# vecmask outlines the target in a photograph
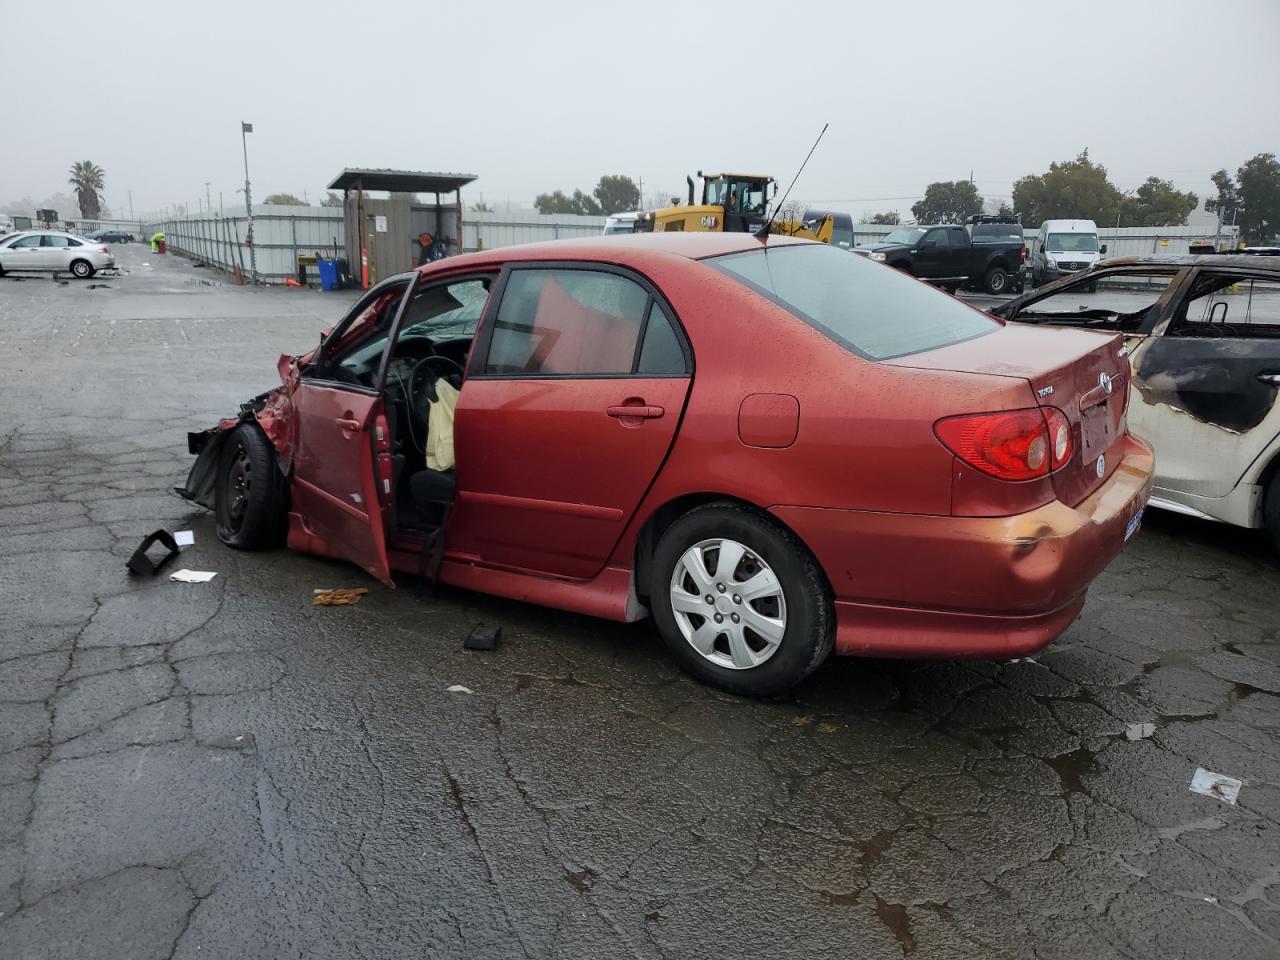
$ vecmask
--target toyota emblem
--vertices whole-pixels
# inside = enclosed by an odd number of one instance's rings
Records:
[[[1105,462],[1105,455],[1099,456],[1096,462],[1096,474],[1100,479],[1104,476],[1106,467]]]
[[[1099,383],[1105,395],[1110,396],[1113,391],[1113,386],[1111,377],[1105,372],[1101,372]]]

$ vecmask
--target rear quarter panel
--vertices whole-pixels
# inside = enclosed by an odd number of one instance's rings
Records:
[[[668,297],[689,337],[695,358],[694,380],[678,434],[667,460],[615,552],[614,562],[629,565],[638,528],[662,505],[686,494],[711,493],[739,498],[765,509],[783,504],[910,514],[948,515],[951,507],[953,457],[933,435],[933,422],[945,415],[1035,404],[1025,380],[952,371],[907,368],[860,359],[776,305],[709,267],[686,263],[677,269],[650,272],[650,277]],[[775,393],[797,398],[799,409],[798,432],[790,446],[767,449],[745,445],[739,436],[738,412],[748,394]]]

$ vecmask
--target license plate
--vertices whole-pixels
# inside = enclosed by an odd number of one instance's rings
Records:
[[[1124,536],[1124,541],[1129,540],[1139,527],[1146,507],[1142,507],[1127,523]]]

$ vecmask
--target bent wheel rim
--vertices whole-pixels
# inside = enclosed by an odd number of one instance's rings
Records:
[[[234,533],[241,529],[247,511],[252,484],[251,460],[244,445],[237,445],[235,457],[228,472],[226,493],[227,513],[227,525]]]
[[[708,539],[689,547],[677,561],[670,582],[670,602],[677,626],[685,640],[703,658],[720,667],[737,670],[753,669],[769,660],[780,647],[786,631],[787,613],[781,582],[767,563],[756,553],[737,541],[726,539]]]

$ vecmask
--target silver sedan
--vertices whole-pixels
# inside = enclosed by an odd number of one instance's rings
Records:
[[[26,231],[0,238],[0,276],[10,272],[44,272],[69,273],[81,279],[92,277],[97,271],[115,266],[115,260],[106,244],[68,233],[51,231]]]

